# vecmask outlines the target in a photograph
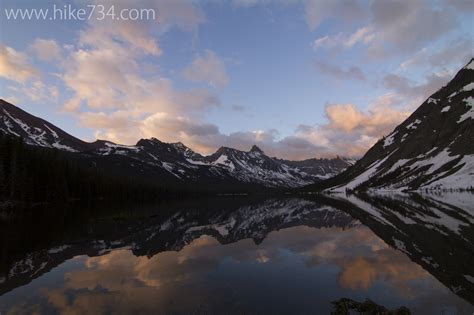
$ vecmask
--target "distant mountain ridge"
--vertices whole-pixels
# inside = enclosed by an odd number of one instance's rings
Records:
[[[5,134],[24,138],[25,144],[45,148],[57,149],[89,166],[107,170],[115,175],[142,177],[150,181],[158,181],[172,187],[203,185],[199,187],[214,190],[219,190],[224,187],[240,189],[277,188],[292,188],[304,186],[335,175],[351,164],[351,160],[342,158],[328,159],[313,159],[302,161],[290,161],[273,158],[266,155],[261,149],[254,145],[248,152],[226,147],[222,147],[208,157],[195,152],[181,143],[165,143],[155,138],[139,140],[136,145],[121,145],[109,141],[99,140],[89,143],[76,138],[45,120],[31,115],[6,101],[0,99],[0,131]]]
[[[401,190],[472,189],[474,185],[474,58],[469,63],[459,71],[451,81],[432,95],[411,115],[388,135],[380,140],[356,163],[335,177],[323,182],[307,187],[308,190],[326,190],[336,192],[371,189],[380,190]]]

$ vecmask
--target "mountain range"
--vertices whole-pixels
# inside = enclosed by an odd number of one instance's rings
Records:
[[[460,70],[448,84],[441,88],[433,94],[403,122],[399,125],[387,136],[382,138],[360,159],[353,165],[329,180],[305,187],[309,190],[325,190],[331,192],[339,192],[370,189],[375,190],[403,191],[418,190],[473,189],[474,185],[474,58]]]
[[[76,138],[47,121],[30,114],[4,100],[0,100],[0,132],[7,135],[19,137],[28,145],[45,149],[56,149],[69,159],[74,160],[87,168],[100,170],[118,177],[133,177],[175,189],[182,189],[235,192],[268,189],[284,189],[297,188],[309,191],[319,191],[340,192],[373,189],[395,191],[453,189],[473,189],[474,182],[474,58],[459,71],[449,83],[434,93],[404,121],[387,136],[382,138],[356,163],[348,158],[310,159],[302,161],[289,161],[267,156],[261,149],[254,145],[248,152],[222,146],[212,155],[203,156],[181,143],[165,143],[155,138],[139,140],[135,145],[123,145],[101,140],[89,143]]]
[[[57,149],[69,158],[80,162],[83,166],[104,170],[108,173],[120,176],[133,176],[152,182],[159,182],[164,186],[176,188],[183,187],[189,188],[194,187],[211,190],[249,190],[275,188],[290,188],[301,187],[331,177],[350,165],[353,161],[345,158],[321,159],[312,159],[301,161],[288,161],[267,156],[261,149],[254,145],[248,152],[222,146],[212,155],[203,156],[181,143],[165,143],[155,138],[139,140],[135,145],[121,145],[109,141],[99,140],[89,143],[76,138],[47,121],[29,114],[16,106],[0,99],[0,132],[12,136],[21,137],[27,145],[48,149]]]

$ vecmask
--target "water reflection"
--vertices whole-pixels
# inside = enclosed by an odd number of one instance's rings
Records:
[[[224,199],[162,206],[157,210],[126,211],[65,219],[62,227],[51,227],[55,232],[36,238],[41,245],[26,244],[21,240],[18,225],[10,225],[4,252],[13,253],[2,258],[0,313],[36,313],[99,314],[103,313],[242,314],[329,314],[331,302],[345,296],[357,300],[371,299],[389,308],[405,305],[415,314],[471,314],[473,298],[473,233],[472,196],[458,198],[449,204],[438,196],[371,196],[367,195],[331,198],[321,196],[309,199],[294,198],[262,200]],[[40,236],[41,228],[32,233]]]
[[[474,304],[474,195],[457,193],[419,195],[415,194],[380,194],[352,196],[338,199],[343,202],[347,212],[357,218],[364,224],[369,227],[387,243],[403,252],[446,285],[454,292],[468,301]]]

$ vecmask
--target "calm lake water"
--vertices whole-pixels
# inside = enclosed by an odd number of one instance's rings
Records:
[[[413,314],[474,314],[474,194],[436,195],[382,195],[338,197],[276,198],[223,197],[210,200],[194,200],[150,206],[86,206],[58,209],[35,209],[21,217],[5,215],[1,225],[0,314],[318,314],[329,314],[334,301],[347,297],[360,302],[369,299],[389,309],[407,306]]]

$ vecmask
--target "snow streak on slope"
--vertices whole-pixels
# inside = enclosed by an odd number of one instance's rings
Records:
[[[11,114],[4,108],[2,110],[3,114],[1,117],[6,128],[4,129],[0,126],[0,131],[3,131],[5,133],[10,133],[17,136],[23,136],[24,140],[27,144],[51,148],[55,148],[66,151],[73,152],[78,152],[69,146],[62,143],[60,138],[56,132],[44,123],[42,127],[31,127],[26,123],[20,119],[15,117]],[[16,124],[16,128],[22,130],[22,134],[14,130]]]

